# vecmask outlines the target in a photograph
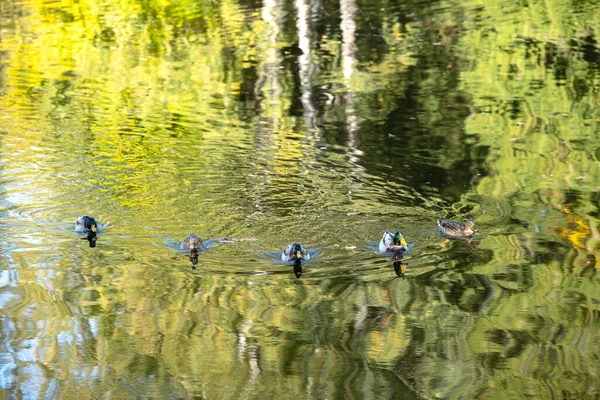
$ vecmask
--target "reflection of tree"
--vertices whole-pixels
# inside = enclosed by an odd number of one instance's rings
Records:
[[[584,397],[598,384],[597,286],[598,244],[598,168],[596,107],[598,103],[597,42],[586,21],[598,14],[573,12],[567,2],[554,0],[496,13],[500,4],[479,1],[474,8],[446,2],[390,4],[378,1],[358,12],[361,3],[351,0],[318,3],[306,1],[223,2],[131,2],[126,8],[110,0],[104,7],[26,1],[20,17],[2,21],[0,97],[3,147],[2,184],[9,196],[25,184],[40,189],[31,202],[43,204],[65,194],[77,204],[109,204],[132,222],[122,229],[138,236],[138,227],[174,218],[182,226],[201,212],[200,228],[246,220],[250,201],[260,212],[287,214],[288,206],[338,204],[337,212],[365,212],[415,204],[424,215],[436,211],[480,213],[486,235],[476,252],[458,252],[458,246],[427,255],[435,267],[420,274],[418,261],[407,279],[390,279],[389,263],[385,264],[385,278],[363,271],[304,283],[286,276],[253,277],[206,273],[198,280],[166,262],[140,260],[137,250],[127,254],[127,262],[108,251],[82,256],[67,243],[58,243],[56,259],[22,249],[0,253],[8,268],[0,273],[0,299],[4,305],[1,389],[19,397],[27,387],[41,396],[188,397],[281,397],[293,392],[330,397],[394,397],[397,381],[380,372],[389,368],[429,397],[534,395]],[[337,146],[336,128],[342,126],[344,151],[314,152],[294,117],[286,114],[298,80],[305,127],[311,130],[324,123],[324,140]],[[286,66],[282,43],[298,37],[298,78]],[[348,170],[364,183],[366,202],[346,198]],[[338,96],[334,104],[317,104],[314,80]],[[548,26],[548,37],[532,37],[526,30]],[[2,2],[1,11],[13,15],[17,2]],[[410,188],[394,186],[397,170]],[[35,147],[45,147],[42,160],[32,160]],[[231,197],[231,188],[241,188],[244,196]],[[377,55],[370,54],[371,40],[377,40]],[[295,24],[286,12],[295,8]],[[327,164],[319,164],[318,156],[328,156]],[[205,177],[211,185],[195,187]],[[311,176],[296,178],[304,168]],[[222,211],[236,207],[234,217]]]
[[[348,147],[348,159],[352,166],[352,174],[354,178],[359,178],[363,174],[365,169],[361,165],[359,157],[364,153],[358,148],[360,144],[359,135],[359,125],[360,121],[356,104],[356,93],[354,93],[353,84],[354,69],[356,62],[356,49],[355,38],[356,24],[355,20],[356,16],[357,8],[355,0],[340,0],[340,8],[342,39],[342,63],[343,83],[345,91],[343,97],[346,122],[347,139],[346,143]],[[351,188],[357,186],[356,180],[352,179],[347,182],[351,187],[347,193],[348,197],[352,198],[354,194]]]
[[[298,57],[300,81],[301,87],[301,100],[303,107],[306,126],[309,132],[313,133],[318,127],[316,120],[316,111],[312,103],[313,94],[312,90],[311,75],[313,67],[311,59],[311,34],[309,22],[310,18],[310,7],[306,0],[296,0],[295,5],[297,12],[297,17],[296,22],[298,33],[298,38],[299,42],[298,46],[302,52]]]
[[[343,82],[346,87],[345,100],[345,107],[347,123],[348,139],[348,146],[351,150],[352,154],[356,155],[359,142],[358,135],[358,129],[359,121],[355,104],[355,94],[352,89],[352,78],[354,74],[354,66],[356,62],[356,54],[355,34],[356,26],[355,19],[357,8],[354,0],[342,0],[340,3],[341,27],[342,33],[342,60]],[[352,156],[351,162],[358,161]]]
[[[238,332],[238,342],[236,347],[238,354],[238,360],[243,363],[247,355],[250,374],[249,378],[245,388],[243,390],[244,395],[246,396],[253,391],[261,372],[258,361],[258,350],[257,346],[251,343],[251,339],[247,335],[253,324],[253,320],[245,320],[242,324]]]
[[[257,91],[263,93],[267,104],[263,110],[268,115],[272,110],[281,109],[280,66],[282,62],[278,43],[280,39],[280,27],[282,15],[282,10],[277,0],[264,0],[261,16],[266,23],[266,27],[265,40],[260,41],[266,56],[260,58],[262,61],[260,69],[262,70],[261,77],[257,83],[258,87]],[[279,118],[274,118],[274,122],[277,122]],[[277,125],[275,125],[273,130],[277,130]]]

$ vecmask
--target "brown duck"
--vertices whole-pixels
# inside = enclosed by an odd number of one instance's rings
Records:
[[[446,220],[438,219],[437,223],[441,231],[445,236],[452,237],[472,237],[474,233],[478,231],[473,220],[468,220],[464,223]]]
[[[194,234],[189,234],[183,241],[180,246],[181,251],[182,250],[190,250],[190,251],[194,249],[201,250],[206,249],[206,245],[204,243],[201,238],[200,238]]]

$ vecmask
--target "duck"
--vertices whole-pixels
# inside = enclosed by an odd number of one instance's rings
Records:
[[[105,227],[97,222],[95,218],[88,216],[79,216],[76,222],[75,231],[79,233],[96,233],[102,231]]]
[[[181,251],[182,250],[191,250],[191,255],[195,252],[192,250],[196,250],[196,255],[198,249],[202,250],[207,248],[205,244],[202,240],[201,238],[194,234],[190,234],[183,240],[180,246]]]
[[[402,232],[395,232],[393,235],[390,231],[386,231],[383,236],[379,244],[379,251],[382,253],[397,253],[406,251],[408,245],[405,240]]]
[[[283,251],[281,257],[282,261],[286,262],[300,260],[310,260],[310,253],[301,245],[297,243],[292,243]]]
[[[474,233],[478,231],[473,220],[470,219],[464,222],[465,223],[439,219],[438,218],[437,223],[441,231],[445,236],[452,237],[472,237]]]
[[[97,232],[100,232],[104,227],[97,222],[95,218],[88,216],[79,216],[76,222],[75,231],[79,233],[87,234],[85,238],[82,238],[82,240],[87,240],[91,248],[96,247],[97,236]]]

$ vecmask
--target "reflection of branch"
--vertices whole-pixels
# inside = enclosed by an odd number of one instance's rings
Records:
[[[368,314],[368,306],[365,304],[356,304],[357,309],[358,309],[355,315],[355,319],[354,324],[355,335],[357,335],[364,330],[366,325],[366,321]],[[367,300],[366,294],[364,297],[364,301],[366,304]]]
[[[250,376],[245,389],[244,392],[248,393],[253,391],[261,371],[258,362],[258,347],[253,344],[249,344],[247,335],[253,324],[252,319],[248,319],[243,323],[238,332],[238,336],[237,340],[236,349],[239,361],[242,362],[244,358],[244,354],[248,355],[249,366],[250,372]]]
[[[355,94],[351,88],[351,81],[354,71],[354,65],[356,62],[356,50],[355,37],[356,25],[355,20],[357,8],[355,0],[340,0],[341,25],[342,33],[342,48],[343,70],[344,84],[347,90],[345,95],[346,105],[345,110],[347,123],[348,137],[347,145],[350,149],[349,160],[352,164],[356,165],[356,172],[361,172],[364,170],[357,164],[359,156],[363,155],[361,151],[357,149],[359,143],[358,132],[359,119],[356,111],[355,102]]]
[[[261,75],[257,81],[255,92],[260,98],[267,97],[270,107],[278,104],[281,93],[279,87],[279,74],[282,61],[279,52],[278,45],[279,35],[281,31],[280,24],[282,13],[278,0],[264,0],[261,16],[267,24],[267,37],[264,42],[265,50],[265,56],[260,68],[259,74]],[[265,84],[268,87],[264,89]]]
[[[306,126],[310,132],[313,132],[316,125],[316,115],[315,110],[311,102],[312,94],[311,80],[310,79],[312,71],[312,65],[310,61],[310,32],[308,22],[310,11],[306,0],[296,0],[295,4],[297,11],[297,26],[299,42],[299,47],[303,53],[298,57],[300,82],[301,88],[301,100],[303,107]]]
[[[355,19],[357,8],[355,0],[340,0],[341,21],[342,39],[343,77],[347,85],[353,73],[353,66],[356,62],[355,55],[356,50],[355,39],[356,24]]]

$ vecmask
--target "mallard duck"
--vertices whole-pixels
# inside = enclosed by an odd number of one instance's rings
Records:
[[[298,260],[310,260],[310,253],[301,245],[297,243],[292,243],[284,250],[281,256],[282,261],[286,262]]]
[[[440,229],[443,234],[449,237],[470,237],[479,230],[476,228],[473,220],[468,220],[464,223],[439,219],[438,218],[437,223]]]
[[[403,252],[407,250],[408,245],[403,236],[403,232],[397,232],[394,234],[386,230],[379,244],[379,251],[383,253],[389,252],[394,253]]]
[[[87,240],[90,247],[96,247],[97,236],[97,232],[100,232],[104,227],[95,220],[95,218],[87,216],[81,216],[77,219],[75,228],[76,232],[81,233],[87,234],[86,238],[82,238],[82,240]]]
[[[190,234],[183,240],[180,246],[181,251],[182,250],[183,250],[206,249],[206,245],[204,243],[201,238],[200,238],[194,234]]]
[[[88,233],[92,232],[95,233],[99,232],[103,230],[105,226],[98,223],[95,218],[88,216],[81,216],[77,218],[75,230],[79,233]]]

